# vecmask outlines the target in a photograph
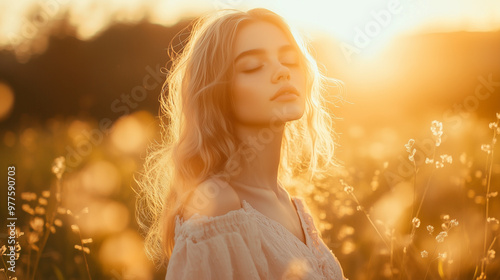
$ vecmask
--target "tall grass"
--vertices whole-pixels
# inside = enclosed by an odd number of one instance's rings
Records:
[[[439,214],[441,223],[439,232],[432,224],[422,227],[422,210],[430,205],[424,202],[429,198],[430,188],[436,186],[433,181],[447,165],[452,165],[453,159],[451,155],[445,154],[440,154],[443,132],[443,126],[441,122],[433,121],[431,125],[431,131],[434,144],[430,157],[426,157],[424,165],[417,166],[415,158],[417,151],[415,139],[411,139],[404,146],[408,155],[408,160],[413,168],[413,176],[404,180],[413,187],[413,196],[410,207],[389,210],[404,213],[401,217],[410,217],[407,221],[401,220],[399,225],[388,225],[382,221],[370,216],[371,209],[363,205],[363,199],[358,198],[356,194],[356,188],[344,181],[354,180],[352,175],[346,174],[346,178],[340,180],[340,184],[346,194],[353,200],[356,210],[363,213],[368,225],[373,228],[379,241],[386,248],[381,250],[382,254],[387,256],[386,265],[372,267],[369,263],[368,268],[383,271],[378,274],[373,272],[364,274],[362,279],[425,279],[469,279],[473,280],[496,279],[500,276],[498,260],[496,266],[496,270],[488,272],[488,268],[495,260],[495,243],[498,237],[498,228],[499,220],[490,211],[492,200],[498,196],[498,186],[492,186],[492,174],[495,167],[494,158],[495,147],[500,130],[500,113],[496,113],[496,122],[491,122],[489,126],[493,135],[491,142],[480,147],[482,151],[487,153],[486,165],[483,172],[475,172],[482,177],[483,195],[474,196],[476,204],[484,204],[483,237],[481,256],[478,261],[465,255],[469,251],[478,251],[478,248],[469,248],[459,251],[454,248],[458,242],[471,240],[477,236],[470,233],[471,229],[465,229],[458,219],[450,216],[463,216],[463,213]],[[424,220],[436,220],[431,215],[437,215],[432,209],[426,209]],[[475,267],[473,276],[464,270],[464,267]],[[443,204],[451,204],[460,202],[443,201]],[[376,239],[372,239],[373,245],[376,249]],[[359,232],[364,230],[358,222]],[[455,235],[453,240],[449,241],[450,235]],[[458,203],[454,208],[461,208]],[[376,199],[372,204],[378,203]]]

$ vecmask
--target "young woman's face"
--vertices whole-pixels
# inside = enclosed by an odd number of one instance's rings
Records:
[[[234,73],[231,86],[231,91],[233,102],[234,121],[242,125],[263,126],[275,126],[279,123],[299,119],[304,113],[305,107],[306,81],[304,68],[301,62],[299,52],[291,43],[278,27],[270,23],[259,21],[242,26],[236,35],[232,57],[234,62]]]

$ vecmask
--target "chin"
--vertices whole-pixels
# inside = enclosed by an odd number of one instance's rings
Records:
[[[304,114],[305,110],[304,111],[304,106],[302,106],[298,104],[292,104],[294,103],[290,104],[287,104],[276,110],[276,114],[280,120],[284,121],[284,122],[288,121],[292,121],[300,119]]]

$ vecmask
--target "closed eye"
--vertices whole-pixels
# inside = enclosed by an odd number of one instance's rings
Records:
[[[255,72],[261,69],[263,66],[261,65],[262,66],[258,66],[258,67],[246,70],[241,71],[245,73],[250,73]]]

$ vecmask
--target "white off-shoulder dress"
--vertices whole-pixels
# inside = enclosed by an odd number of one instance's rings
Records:
[[[266,216],[254,208],[246,201],[242,200],[242,208],[230,211],[224,215],[209,217],[197,213],[184,222],[183,218],[176,217],[175,244],[167,269],[166,280],[192,280],[215,279],[219,280],[240,279],[324,279],[335,280],[345,279],[339,262],[320,237],[309,210],[302,198],[296,197],[291,197],[298,213],[305,236],[305,244],[280,223]]]

